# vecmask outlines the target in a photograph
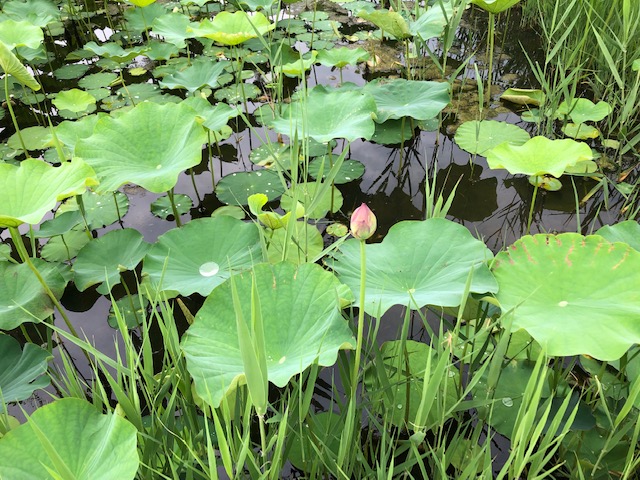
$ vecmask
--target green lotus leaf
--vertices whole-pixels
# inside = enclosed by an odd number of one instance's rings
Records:
[[[343,205],[343,197],[340,191],[335,187],[331,187],[325,191],[321,198],[317,199],[316,193],[318,186],[315,182],[298,182],[295,187],[295,191],[290,189],[285,192],[281,200],[281,207],[286,211],[292,211],[294,198],[303,206],[308,217],[312,219],[320,219],[326,216],[329,211],[333,213],[337,212]],[[309,209],[315,202],[315,207],[309,211]]]
[[[376,123],[374,135],[372,136],[371,141],[382,145],[394,145],[401,144],[414,136],[414,131],[416,124],[409,119],[404,117],[400,119],[388,120],[382,123]]]
[[[545,97],[542,91],[543,90],[535,89],[508,88],[500,97],[501,99],[520,105],[529,105],[538,106],[544,103]]]
[[[575,124],[580,124],[589,121],[597,122],[602,120],[612,112],[612,108],[607,102],[599,101],[596,105],[591,100],[584,98],[579,98],[573,100],[570,104],[564,101],[559,105],[556,111],[556,117],[559,118],[566,116],[570,117]]]
[[[423,221],[403,221],[392,226],[384,240],[379,244],[366,245],[366,290],[365,311],[370,315],[381,317],[392,305],[403,305],[415,310],[427,305],[446,306],[459,306],[462,300],[469,274],[473,272],[469,291],[480,293],[497,291],[498,286],[486,264],[494,257],[489,249],[463,226],[441,218],[433,218]],[[349,240],[342,245],[337,253],[327,263],[354,292],[360,292],[360,240]]]
[[[205,57],[203,60],[195,61],[187,68],[174,74],[165,76],[160,82],[161,87],[173,89],[183,88],[192,93],[207,86],[213,88],[220,86],[217,80],[229,64],[229,62],[223,61],[214,61]]]
[[[254,84],[242,83],[235,83],[224,88],[219,89],[214,94],[214,98],[219,101],[226,101],[231,104],[236,103],[240,103],[248,99],[256,98],[262,91]]]
[[[63,398],[36,410],[29,418],[28,422],[8,432],[0,441],[0,477],[15,480],[31,480],[51,478],[106,480],[114,479],[129,480],[135,477],[139,464],[137,449],[137,430],[133,425],[119,415],[113,414],[104,415],[89,402],[75,398]]]
[[[74,273],[74,281],[78,290],[82,292],[91,286],[102,283],[98,289],[98,293],[108,294],[114,286],[119,284],[121,272],[134,269],[143,258],[150,246],[144,240],[143,235],[136,230],[129,228],[111,231],[87,244],[78,254],[73,267]]]
[[[289,239],[286,226],[272,231],[268,233],[267,246],[267,252],[268,260],[273,263],[277,263],[285,260],[295,264],[301,264],[315,259],[324,249],[323,237],[315,226],[302,221],[297,221]]]
[[[11,336],[0,334],[0,350],[2,354],[0,358],[0,389],[2,400],[0,404],[0,414],[3,414],[3,404],[24,400],[30,397],[35,390],[45,388],[50,384],[50,380],[46,374],[48,361],[53,358],[50,353],[34,344],[26,343],[23,350],[17,341]]]
[[[365,167],[361,162],[351,159],[345,159],[333,180],[333,184],[344,184],[359,179],[365,173]],[[326,155],[315,159],[309,163],[308,174],[315,179],[322,175],[323,180],[331,169],[332,165],[330,160]],[[335,161],[338,157],[332,154],[332,161]]]
[[[93,169],[80,160],[65,162],[58,167],[54,167],[40,160],[32,159],[22,160],[19,167],[4,163],[0,165],[0,226],[7,227],[17,227],[23,223],[36,224],[40,222],[47,211],[52,210],[58,201],[71,196],[80,194],[85,191],[86,187],[97,183]]]
[[[81,63],[77,64],[69,64],[54,70],[54,76],[59,80],[70,80],[77,79],[84,75],[89,69],[89,65]]]
[[[457,130],[455,136],[455,141],[460,148],[472,154],[478,154],[483,155],[486,151],[495,147],[505,142],[517,146],[525,144],[530,138],[529,133],[515,125],[500,121],[493,121],[489,120],[477,121],[465,121]]]
[[[13,76],[20,83],[36,91],[40,89],[40,85],[31,74],[11,51],[9,47],[0,40],[0,67],[5,73]]]
[[[239,115],[239,109],[231,107],[225,103],[219,103],[213,106],[205,99],[199,96],[193,96],[186,99],[184,103],[194,109],[199,116],[203,117],[202,125],[210,131],[218,131],[227,126],[229,120]]]
[[[78,86],[84,89],[88,89],[88,90],[101,88],[104,87],[108,87],[115,83],[118,79],[117,73],[109,72],[101,72],[99,73],[91,74],[84,77],[78,81]]]
[[[35,238],[46,238],[64,234],[82,222],[82,216],[80,210],[75,210],[56,215],[53,219],[44,221],[40,225],[38,230],[34,232]]]
[[[145,53],[148,58],[155,61],[162,60],[168,60],[179,55],[180,49],[173,44],[154,40],[155,41],[151,41],[147,44],[149,48]]]
[[[125,49],[116,42],[111,42],[99,45],[92,41],[85,44],[83,48],[94,53],[96,55],[107,58],[119,63],[129,62],[146,51],[147,47],[140,46],[132,48]]]
[[[87,234],[83,227],[76,227],[61,235],[51,238],[44,246],[41,251],[41,257],[50,262],[65,262],[75,258],[78,253],[91,239]]]
[[[528,180],[530,184],[539,188],[549,191],[558,191],[562,188],[562,184],[559,180],[554,177],[547,175],[542,175],[538,176],[529,176]],[[581,163],[586,163],[585,161]]]
[[[107,321],[110,327],[117,329],[118,327],[118,315],[122,318],[128,329],[133,329],[141,325],[147,314],[147,308],[150,302],[145,296],[137,294],[132,295],[128,295],[116,301],[114,305],[112,304]]]
[[[485,152],[490,169],[502,168],[506,169],[512,174],[539,175],[548,174],[559,178],[565,171],[567,167],[573,166],[580,162],[591,160],[593,156],[592,151],[587,144],[569,139],[551,140],[541,136],[536,136],[519,146],[503,143]]]
[[[275,71],[284,73],[287,77],[303,77],[306,71],[308,71],[316,61],[317,53],[316,49],[301,56],[300,56],[291,62],[275,66]]]
[[[565,233],[556,236],[546,235],[525,236],[497,256],[492,269],[500,287],[497,297],[505,316],[512,321],[513,330],[524,328],[551,356],[589,355],[601,360],[614,360],[619,358],[635,343],[640,343],[640,289],[628,287],[640,284],[640,253],[626,244],[612,243],[597,235],[585,237],[574,233]]]
[[[224,45],[237,45],[252,38],[256,38],[275,28],[275,23],[271,23],[262,13],[255,13],[250,16],[245,11],[239,11],[232,13],[226,11],[222,11],[216,15],[212,21],[206,19],[201,22],[198,27],[189,29],[193,31],[194,36],[209,38]]]
[[[53,138],[51,134],[51,130],[48,127],[36,126],[21,129],[21,136],[28,151],[41,150],[53,146]],[[22,150],[22,145],[16,132],[7,140],[7,145],[12,148],[18,150]]]
[[[436,117],[448,104],[450,100],[448,83],[444,82],[418,81],[399,79],[376,81],[367,83],[362,89],[373,96],[377,107],[376,116],[377,122],[381,123],[391,119],[398,119],[402,117],[411,117],[417,120],[425,120]]]
[[[234,173],[227,175],[220,180],[216,186],[216,194],[220,201],[230,205],[247,205],[248,197],[257,193],[264,193],[270,201],[278,198],[285,190],[277,173],[271,170],[259,170],[255,171]]]
[[[340,298],[345,298],[344,286],[332,274],[316,264],[304,264],[298,267],[290,263],[284,262],[276,265],[260,264],[255,266],[253,271],[233,275],[233,285],[239,298],[246,299],[242,304],[242,314],[245,320],[251,319],[251,294],[253,280],[256,284],[261,310],[268,381],[283,388],[293,376],[300,373],[313,363],[325,366],[334,365],[339,349],[354,348],[355,340],[341,312]],[[239,347],[236,316],[232,294],[232,283],[227,281],[212,292],[198,313],[194,322],[183,337],[182,345],[187,361],[187,367],[194,381],[196,392],[210,405],[217,407],[225,392],[245,382],[244,366]]]
[[[99,114],[86,116],[76,121],[63,121],[55,127],[55,132],[58,139],[61,142],[65,145],[73,149],[78,141],[83,138],[87,138],[92,135],[96,124],[100,118],[107,115],[104,113],[97,113]]]
[[[508,9],[519,2],[521,0],[472,0],[471,3],[475,4],[484,10],[491,13],[496,14],[500,13]]]
[[[163,37],[165,42],[172,44],[181,49],[186,47],[186,39],[193,37],[193,34],[188,32],[188,28],[191,24],[189,17],[181,13],[171,13],[160,16],[154,19],[152,27],[152,33],[159,36]]]
[[[93,96],[86,92],[78,89],[72,89],[57,93],[55,98],[52,102],[59,110],[68,110],[75,113],[83,112],[92,106],[95,106],[96,100]]]
[[[91,230],[95,230],[112,224],[122,219],[128,212],[130,203],[127,195],[121,192],[116,192],[101,194],[91,191],[86,191],[81,197],[84,207],[86,223]],[[79,211],[79,207],[76,196],[68,200],[60,206],[57,213],[60,214],[71,211]]]
[[[599,137],[601,133],[598,129],[590,125],[582,123],[578,124],[572,123],[568,123],[561,128],[561,129],[564,134],[568,137],[580,140],[595,139]]]
[[[18,46],[26,46],[35,49],[39,47],[44,42],[44,36],[42,30],[39,26],[34,25],[27,21],[16,21],[10,19],[0,22],[0,41],[4,43],[8,48],[12,49]]]
[[[4,3],[2,9],[3,13],[13,20],[20,21],[26,21],[39,27],[45,27],[50,23],[59,19],[61,15],[57,5],[48,0],[14,0]]]
[[[132,109],[115,118],[111,116],[99,120],[91,137],[79,141],[76,146],[75,153],[93,167],[101,181],[98,192],[114,191],[125,183],[134,183],[154,193],[163,193],[174,187],[181,172],[200,163],[202,146],[206,141],[206,132],[196,121],[195,112],[189,107],[179,104],[170,104],[160,105],[149,102],[142,102]]]
[[[263,10],[267,11],[271,10],[272,6],[278,1],[274,0],[239,0],[238,2],[239,4],[247,7],[250,11],[254,11]]]
[[[165,195],[156,200],[150,205],[151,213],[156,216],[165,220],[167,220],[169,216],[173,216],[174,212],[169,195]],[[182,215],[189,212],[193,205],[192,199],[188,196],[183,194],[174,194],[174,203],[176,210],[179,215]]]
[[[15,264],[7,262],[0,262],[0,330],[10,330],[26,322],[39,322],[53,313],[53,305],[39,281],[27,264]],[[61,274],[56,265],[37,259],[31,259],[46,283],[57,298],[61,297],[67,282]]]
[[[310,137],[319,142],[325,143],[337,138],[344,138],[351,141],[361,138],[370,139],[375,130],[374,119],[377,105],[371,96],[358,91],[340,90],[332,90],[321,87],[314,87],[309,93],[307,99],[303,102],[293,102],[281,115],[270,123],[276,132],[287,135],[294,136],[297,131],[298,138]],[[326,114],[331,111],[331,115]]]
[[[330,67],[342,68],[348,65],[355,65],[361,62],[364,62],[369,59],[369,52],[360,47],[354,48],[340,47],[327,50],[323,50],[319,51],[316,60],[321,64]]]
[[[157,0],[125,0],[128,2],[138,7],[142,8],[147,6],[150,5],[156,1]]]
[[[249,158],[252,163],[266,168],[270,168],[276,165],[280,168],[289,169],[291,162],[292,151],[289,144],[275,143],[266,143],[254,149],[250,152]]]
[[[438,353],[427,344],[410,340],[405,342],[399,341],[390,341],[383,343],[379,350],[383,364],[375,368],[382,367],[386,372],[387,380],[386,387],[376,382],[378,374],[370,370],[365,373],[365,384],[372,397],[372,404],[378,406],[380,415],[394,425],[409,428],[418,424],[417,415],[423,396],[425,370],[428,364],[433,369],[438,362]],[[445,410],[453,408],[459,399],[457,386],[460,381],[460,373],[456,367],[450,364],[439,386],[436,395],[440,398],[444,398]],[[439,424],[440,414],[445,412],[439,412],[435,404],[429,411],[426,417],[426,425]],[[404,420],[408,418],[408,425]]]
[[[608,225],[604,226],[597,231],[596,234],[601,236],[611,242],[622,242],[627,244],[636,250],[640,252],[640,225],[637,221],[627,220],[614,225]]]
[[[234,273],[250,268],[253,264],[262,260],[259,233],[255,224],[246,223],[229,216],[222,216],[214,218],[205,218],[193,220],[180,228],[171,230],[160,236],[148,252],[144,260],[143,275],[148,275],[151,282],[162,290],[174,290],[186,296],[195,292],[205,296]]]
[[[446,1],[437,2],[419,16],[415,21],[411,22],[409,27],[412,34],[419,37],[424,41],[428,40],[435,37],[440,37],[443,33],[445,28],[448,24],[449,20],[453,15],[454,11],[451,3]]]
[[[155,3],[150,3],[150,2],[140,8],[128,8],[124,10],[124,18],[126,22],[125,31],[126,29],[128,35],[137,34],[141,34],[148,31],[150,27],[158,17],[167,14],[167,10],[161,2]]]
[[[372,10],[374,11],[360,10],[357,15],[379,27],[383,32],[399,40],[411,38],[413,35],[406,20],[398,13],[390,10]]]
[[[329,458],[336,458],[339,453],[342,434],[344,430],[344,417],[331,411],[316,413],[310,412],[304,423],[305,429],[309,434],[300,436],[300,441],[292,442],[291,448],[288,452],[288,459],[294,467],[302,471],[309,473],[316,470],[319,457],[324,461],[329,461]],[[322,441],[316,444],[316,439],[322,439]]]

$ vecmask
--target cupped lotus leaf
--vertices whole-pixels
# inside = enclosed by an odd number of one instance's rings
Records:
[[[471,2],[486,11],[495,14],[505,11],[514,5],[520,2],[520,0],[472,0]]]
[[[5,163],[0,165],[0,226],[7,227],[17,227],[23,223],[38,224],[46,213],[54,208],[57,202],[71,196],[78,195],[84,192],[87,186],[98,184],[94,170],[89,166],[80,160],[62,163],[59,167],[54,167],[40,160],[32,159],[25,159],[17,166]]]
[[[447,1],[436,1],[431,7],[424,12],[414,21],[410,23],[410,30],[413,35],[420,37],[424,42],[435,37],[439,37],[443,34],[444,30],[454,13],[453,4]]]
[[[381,123],[391,119],[398,119],[402,117],[411,117],[417,120],[425,120],[436,117],[448,104],[450,100],[449,91],[449,85],[445,82],[422,81],[398,79],[369,82],[362,89],[373,97],[377,107],[376,120]]]
[[[17,341],[10,336],[0,334],[0,371],[0,393],[2,400],[0,404],[0,414],[2,414],[3,403],[22,401],[29,398],[35,390],[49,386],[50,380],[46,374],[48,361],[53,358],[50,353],[34,344],[26,343],[23,350]]]
[[[575,124],[580,124],[589,121],[597,122],[602,120],[612,112],[612,107],[606,102],[600,101],[595,105],[591,100],[584,98],[578,98],[569,103],[567,101],[563,101],[557,108],[556,113],[557,118],[562,118],[564,115],[570,117]]]
[[[15,480],[31,480],[53,478],[108,480],[112,479],[129,480],[135,477],[139,464],[137,449],[137,430],[132,424],[119,415],[113,414],[103,414],[95,407],[86,401],[75,398],[63,398],[36,410],[26,423],[8,432],[0,441],[0,477]]]
[[[539,106],[545,101],[544,91],[537,89],[508,88],[500,97],[501,99],[520,105],[528,105]]]
[[[52,102],[59,110],[68,110],[75,113],[83,112],[92,106],[95,106],[97,100],[93,96],[83,90],[75,89],[60,91]]]
[[[205,99],[199,96],[193,96],[185,100],[184,103],[194,109],[198,115],[204,119],[202,125],[209,130],[215,132],[220,130],[227,125],[229,120],[239,115],[239,109],[231,107],[225,103],[219,103],[213,106]]]
[[[38,48],[44,41],[44,36],[41,28],[26,21],[16,21],[10,19],[0,22],[0,41],[7,45],[8,48],[14,48],[17,46],[25,46],[34,49]]]
[[[611,243],[598,235],[584,237],[573,232],[557,235],[545,235],[525,236],[497,255],[492,269],[500,287],[497,297],[505,316],[512,321],[512,330],[523,328],[552,356],[564,356],[586,354],[601,360],[614,360],[620,358],[634,343],[640,343],[640,289],[634,287],[640,284],[640,252],[622,243]]]
[[[535,136],[522,145],[517,146],[507,143],[503,143],[485,152],[489,167],[493,169],[500,168],[506,169],[512,174],[541,175],[548,174],[559,178],[565,171],[567,167],[573,166],[580,162],[591,160],[593,156],[591,149],[587,144],[568,139],[552,140],[542,136]]]
[[[206,133],[202,126],[196,122],[195,112],[184,104],[166,104],[162,105],[145,101],[116,118],[110,116],[102,118],[98,121],[91,137],[79,140],[74,153],[94,168],[101,181],[98,192],[114,191],[125,183],[134,183],[154,193],[163,193],[174,187],[181,172],[200,163],[202,146],[206,141]]]
[[[0,41],[0,66],[6,75],[8,74],[14,77],[18,82],[36,91],[40,89],[40,85],[31,74],[11,51],[9,47],[4,42]]]
[[[455,141],[460,148],[472,154],[478,154],[483,155],[486,151],[506,142],[513,145],[524,145],[530,138],[529,133],[517,126],[506,122],[488,120],[476,121],[465,121],[457,130],[455,136]]]
[[[346,47],[342,47],[338,48],[334,48],[329,50],[321,50],[318,54],[316,60],[321,64],[330,67],[342,68],[348,65],[356,65],[357,63],[364,62],[369,59],[369,52],[360,47],[354,49]]]
[[[366,245],[366,268],[367,272],[365,310],[369,315],[382,316],[392,305],[402,305],[416,310],[426,305],[447,306],[458,306],[462,301],[468,277],[472,273],[470,292],[497,292],[498,286],[486,263],[494,257],[491,251],[480,241],[474,238],[464,226],[439,218],[432,218],[424,221],[403,221],[392,226],[384,240],[379,244]],[[360,292],[360,240],[346,241],[327,263],[354,292]]]
[[[352,159],[348,159],[343,161],[342,165],[333,179],[333,184],[344,184],[359,179],[365,173],[365,167],[361,162]],[[320,175],[324,179],[331,169],[333,163],[338,157],[332,154],[332,159],[326,156],[318,157],[309,163],[308,173],[312,178],[317,179]]]
[[[398,12],[383,9],[370,11],[366,10],[362,10],[357,13],[358,16],[372,23],[380,28],[385,33],[399,40],[410,38],[414,35],[410,30],[407,22]]]
[[[336,187],[332,186],[324,191],[320,199],[316,193],[318,189],[318,184],[314,182],[300,182],[295,185],[295,190],[290,189],[285,192],[281,200],[281,207],[286,211],[292,211],[294,199],[304,207],[306,213],[309,218],[318,220],[326,216],[329,211],[333,213],[337,212],[343,205],[343,197],[340,191]],[[315,207],[310,209],[311,205]]]
[[[313,260],[322,252],[324,245],[322,236],[315,226],[302,221],[297,221],[293,229],[289,238],[286,226],[268,233],[267,255],[270,262],[275,263],[285,260],[295,264],[301,264]]]
[[[213,289],[235,273],[249,268],[255,263],[262,261],[259,233],[256,224],[246,223],[229,216],[212,217],[193,220],[180,228],[171,230],[160,236],[148,252],[144,260],[143,275],[148,275],[151,282],[162,290],[174,290],[186,296],[196,292],[204,296],[208,295]]]
[[[193,61],[192,65],[183,70],[171,75],[167,75],[160,81],[160,85],[165,88],[174,89],[182,88],[187,90],[191,93],[202,88],[207,87],[214,88],[220,86],[217,80],[224,71],[230,62],[222,61],[215,62],[208,58],[203,59],[205,60]]]
[[[255,265],[253,271],[234,275],[233,282],[227,281],[212,292],[198,313],[194,322],[183,337],[182,345],[187,361],[187,367],[194,381],[196,392],[210,405],[217,407],[225,392],[245,382],[245,373],[238,340],[237,323],[232,291],[232,284],[240,299],[246,299],[242,304],[242,314],[246,322],[251,319],[251,296],[253,281],[257,287],[264,334],[264,343],[268,380],[280,387],[284,387],[293,376],[298,374],[314,363],[324,366],[334,365],[339,349],[354,348],[355,340],[341,312],[341,298],[351,299],[349,293],[334,275],[315,264],[304,264],[298,267],[287,262],[274,265],[266,264]]]
[[[316,49],[311,51],[291,62],[276,66],[275,69],[277,72],[281,72],[287,76],[292,78],[304,76],[305,72],[309,70],[316,61],[317,53]]]
[[[95,55],[107,58],[119,63],[123,63],[131,61],[137,56],[143,54],[147,47],[137,47],[125,49],[122,46],[115,42],[110,42],[100,45],[92,41],[85,44],[83,48],[94,53]]]
[[[191,24],[189,17],[181,13],[176,12],[163,15],[155,19],[154,20],[152,26],[152,34],[163,37],[164,41],[172,44],[179,48],[185,48],[186,44],[185,40],[192,37],[194,34],[187,32],[188,28]]]
[[[351,141],[361,138],[370,139],[375,131],[374,119],[377,108],[374,99],[369,95],[358,91],[326,89],[322,87],[314,87],[309,93],[307,99],[303,102],[293,102],[281,115],[271,122],[275,131],[282,134],[293,136],[297,134],[299,138],[309,137],[321,143],[326,143],[337,138],[344,138]],[[331,115],[326,114],[331,111]]]
[[[27,264],[15,264],[7,262],[0,262],[0,330],[10,330],[25,322],[39,322],[53,313],[53,305],[38,279]],[[61,297],[67,282],[55,265],[38,259],[31,259],[46,283],[57,298]]]
[[[627,244],[636,250],[640,252],[640,225],[637,221],[631,220],[627,220],[614,225],[608,225],[604,226],[597,231],[596,234],[601,236],[611,242],[622,242]]]
[[[98,289],[98,293],[108,294],[112,288],[120,283],[120,274],[125,271],[134,269],[145,255],[150,246],[145,242],[142,234],[136,230],[129,228],[111,231],[85,245],[79,253],[73,267],[74,273],[74,281],[78,290],[82,292],[91,286],[102,283]]]
[[[285,190],[278,174],[271,170],[259,170],[255,171],[234,173],[227,175],[220,180],[216,186],[216,194],[219,200],[229,205],[247,205],[249,196],[259,193],[266,194],[269,200],[273,200],[281,196]]]
[[[196,37],[202,37],[209,38],[224,45],[237,45],[252,38],[256,38],[275,28],[275,23],[271,23],[262,13],[255,13],[250,16],[245,11],[239,11],[232,13],[224,11],[217,14],[212,21],[206,19],[201,22],[198,27],[190,28]]]

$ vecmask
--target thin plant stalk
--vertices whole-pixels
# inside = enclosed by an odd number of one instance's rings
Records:
[[[535,185],[531,203],[529,211],[526,230],[526,234],[529,235],[530,233],[530,229],[532,221],[533,213],[535,206],[536,199],[538,190],[538,185]]]
[[[174,189],[172,188],[167,192],[170,202],[172,210],[175,220],[177,226],[179,229],[182,225],[178,211],[175,203],[174,194]]]
[[[31,158],[30,157],[23,138],[14,112],[9,93],[9,83],[8,81],[9,75],[5,73],[4,81],[5,97],[8,110],[9,110],[16,133],[27,158]]]
[[[351,397],[355,398],[357,387],[358,376],[361,360],[364,326],[364,317],[365,311],[364,307],[365,297],[366,275],[366,245],[365,240],[360,240],[360,263],[361,261],[360,276],[359,309],[358,316],[357,332],[356,349],[353,368],[351,386]]]

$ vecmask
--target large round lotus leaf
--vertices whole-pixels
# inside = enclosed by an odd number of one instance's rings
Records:
[[[471,4],[472,3],[477,5],[484,10],[494,14],[497,14],[507,10],[508,9],[519,2],[521,0],[472,0]]]
[[[628,220],[614,225],[608,225],[604,226],[597,231],[596,234],[601,236],[611,242],[621,242],[626,243],[636,250],[640,252],[640,224],[636,221]]]
[[[254,263],[262,261],[259,233],[255,223],[246,223],[229,216],[212,217],[193,220],[180,228],[171,230],[160,236],[156,244],[151,247],[144,260],[143,275],[148,275],[152,283],[159,286],[161,290],[174,290],[185,296],[196,292],[204,296],[208,295],[215,287],[226,280],[231,274],[251,267]]]
[[[0,227],[16,227],[23,223],[36,224],[40,222],[47,211],[53,209],[58,201],[71,196],[80,194],[85,191],[86,187],[97,184],[94,170],[82,161],[76,159],[70,162],[66,162],[55,168],[42,160],[28,159],[21,162],[19,166],[14,166],[8,163],[0,164]]]
[[[91,403],[75,398],[64,398],[42,407],[34,412],[26,423],[8,432],[0,441],[0,477],[15,480],[38,480],[52,478],[104,480],[129,480],[135,477],[139,464],[137,449],[137,430],[133,425],[119,415],[113,414],[102,415]]]
[[[25,322],[37,322],[47,317],[53,313],[53,305],[39,281],[27,264],[15,264],[7,262],[0,262],[0,330],[10,330]],[[31,259],[50,289],[57,298],[61,297],[67,282],[55,265],[38,259]]]
[[[351,159],[343,160],[343,163],[333,180],[333,184],[342,184],[350,182],[360,178],[364,174],[365,168],[361,162]],[[318,157],[309,163],[308,174],[315,179],[322,173],[322,178],[325,179],[332,166],[330,159],[326,156]],[[335,161],[338,157],[332,154],[331,160]]]
[[[12,49],[18,46],[25,46],[36,50],[44,41],[44,36],[41,28],[26,21],[15,21],[11,19],[5,19],[0,24],[0,40]]]
[[[192,93],[199,89],[207,86],[213,88],[220,86],[217,80],[229,64],[229,62],[221,61],[215,62],[208,58],[203,56],[204,60],[195,61],[187,68],[174,74],[165,76],[160,82],[161,87],[173,89],[183,88]]]
[[[406,21],[400,14],[391,10],[373,10],[371,11],[363,9],[357,13],[358,16],[372,23],[377,26],[387,34],[390,35],[399,40],[410,38],[414,34],[412,34]]]
[[[96,100],[93,96],[86,92],[78,89],[70,89],[72,90],[60,91],[52,102],[58,109],[64,110],[68,110],[75,113],[86,111],[89,107],[96,105]]]
[[[315,362],[322,366],[334,365],[340,348],[354,348],[355,342],[352,333],[341,313],[340,298],[345,298],[344,286],[332,274],[316,264],[304,264],[298,267],[290,263],[284,262],[276,265],[264,264],[257,265],[253,271],[234,275],[233,284],[242,303],[242,313],[246,322],[251,318],[251,304],[252,276],[255,280],[261,308],[268,379],[277,386],[284,387],[291,377],[298,374]],[[231,281],[227,281],[213,291],[199,311],[193,324],[185,334],[182,345],[187,361],[187,367],[193,379],[198,395],[211,405],[217,407],[226,391],[245,381],[243,361],[240,352]]]
[[[593,156],[591,149],[587,144],[570,139],[552,140],[542,136],[535,136],[519,147],[508,143],[503,143],[485,152],[489,166],[493,169],[502,168],[507,169],[511,174],[542,175],[548,174],[559,178],[568,167],[583,161],[591,160]]]
[[[0,372],[0,389],[2,401],[0,405],[0,415],[2,411],[2,405],[11,402],[21,401],[30,397],[35,390],[47,387],[51,381],[46,374],[48,360],[53,358],[50,353],[34,344],[27,342],[22,350],[20,344],[13,338],[7,335],[0,335]]]
[[[524,328],[550,355],[563,356],[586,354],[601,360],[614,360],[620,358],[634,343],[640,343],[640,289],[635,287],[640,284],[640,253],[627,245],[616,243],[612,244],[598,235],[584,237],[574,232],[556,235],[525,236],[497,256],[492,270],[500,287],[497,298],[505,315],[512,320],[514,330]]]
[[[262,13],[256,13],[250,16],[244,11],[239,11],[232,13],[224,11],[217,14],[212,21],[206,19],[202,21],[198,27],[192,29],[194,36],[209,38],[219,43],[226,45],[236,45],[252,38],[255,38],[275,28],[275,23],[271,23]]]
[[[45,27],[50,23],[60,18],[61,13],[56,4],[48,0],[29,0],[25,1],[19,0],[13,0],[4,3],[3,8],[3,13],[10,18],[17,20],[24,20],[34,25],[41,27]]]
[[[107,294],[116,285],[120,284],[120,273],[127,270],[133,270],[142,259],[150,246],[144,240],[143,235],[136,230],[128,228],[112,231],[89,243],[79,252],[73,267],[74,273],[74,281],[79,291],[84,291],[90,286],[105,282],[98,290],[100,293]]]
[[[279,175],[275,172],[271,170],[259,170],[257,171],[232,173],[222,178],[218,183],[216,187],[216,195],[222,202],[232,205],[247,205],[248,197],[254,194],[259,193],[265,194],[270,201],[279,197],[284,191]]]
[[[330,67],[342,68],[348,65],[353,65],[368,60],[370,54],[366,50],[360,47],[354,49],[346,47],[341,47],[339,48],[335,48],[328,50],[322,50],[318,52],[316,60],[321,64]]]
[[[462,300],[469,274],[473,271],[470,292],[497,292],[498,286],[486,264],[494,257],[489,249],[463,226],[441,218],[433,218],[423,221],[405,221],[395,224],[381,243],[366,245],[366,289],[365,310],[369,315],[382,316],[392,305],[402,305],[416,310],[426,305],[449,306],[459,306]],[[349,240],[342,245],[333,260],[327,262],[338,274],[341,280],[349,286],[353,292],[360,292],[360,240]]]
[[[488,120],[478,121],[473,120],[463,123],[457,130],[455,136],[455,141],[460,148],[472,154],[478,154],[483,155],[486,151],[506,142],[513,145],[524,145],[530,138],[530,134],[523,129],[515,125],[504,122]]]
[[[193,96],[186,99],[184,103],[194,109],[199,116],[203,117],[204,121],[202,123],[203,126],[212,131],[218,131],[227,125],[230,118],[236,117],[239,113],[238,108],[233,108],[224,103],[219,103],[213,106],[205,99],[199,96]]]
[[[161,2],[157,3],[150,3],[150,2],[140,8],[131,8],[125,9],[123,15],[127,25],[122,29],[127,31],[127,35],[132,36],[135,34],[140,34],[143,32],[148,31],[149,27],[154,23],[155,19],[167,13],[167,10]]]
[[[574,123],[579,124],[588,121],[598,122],[598,121],[602,120],[612,112],[612,107],[606,102],[600,101],[595,105],[591,100],[584,98],[573,99],[573,102],[570,104],[564,101],[559,105],[555,113],[557,118],[562,118],[564,115],[570,117]]]
[[[411,117],[417,120],[426,120],[436,117],[448,104],[450,100],[448,82],[418,81],[399,79],[376,81],[368,83],[362,89],[373,96],[377,107],[376,120],[381,123],[391,119],[398,119],[402,117]]]
[[[331,91],[321,87],[315,87],[309,93],[307,99],[303,102],[293,102],[288,109],[284,109],[282,115],[271,122],[272,127],[279,133],[294,136],[297,132],[298,138],[310,137],[319,142],[324,143],[328,142],[335,138],[344,138],[352,142],[359,138],[370,139],[375,130],[373,118],[376,111],[376,104],[371,96],[358,91],[342,90]]]
[[[315,226],[302,221],[297,221],[289,239],[287,236],[287,228],[281,228],[274,230],[267,235],[267,255],[270,262],[275,263],[285,260],[296,264],[300,264],[312,260],[323,251],[324,245],[322,236]],[[286,256],[285,253],[285,245],[286,247]]]
[[[152,214],[167,221],[169,216],[173,216],[174,212],[173,206],[178,214],[179,215],[185,215],[193,206],[193,202],[189,196],[182,194],[174,194],[174,203],[172,207],[170,196],[166,195],[161,197],[151,203],[150,208]]]
[[[125,183],[134,183],[154,193],[166,192],[175,186],[179,173],[200,163],[202,146],[206,141],[206,133],[202,126],[197,123],[195,112],[189,107],[179,104],[166,104],[162,105],[144,101],[116,118],[108,117],[101,118],[96,125],[92,137],[79,140],[74,153],[93,166],[101,182],[98,189],[103,192],[115,190]]]

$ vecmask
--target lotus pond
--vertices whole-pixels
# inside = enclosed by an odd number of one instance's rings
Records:
[[[614,0],[611,7],[595,0],[432,0],[420,2],[233,0],[130,1],[11,0],[0,3],[0,66],[3,70],[0,150],[0,479],[418,478],[581,479],[637,478],[640,461],[640,236],[637,164],[640,157],[640,3]]]

